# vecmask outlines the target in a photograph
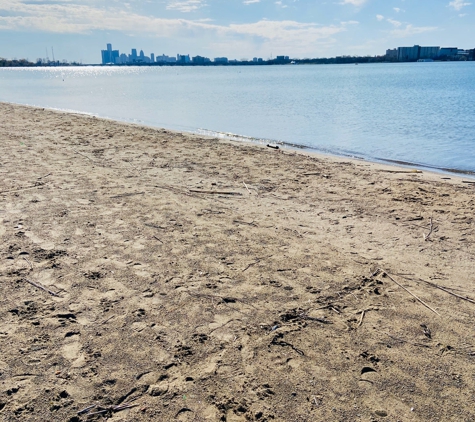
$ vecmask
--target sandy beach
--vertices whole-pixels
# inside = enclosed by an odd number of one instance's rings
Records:
[[[475,184],[470,179],[346,159],[306,154],[121,123],[88,116],[0,103],[0,245],[0,420],[5,421],[205,421],[475,421],[475,333],[472,327],[475,313]]]

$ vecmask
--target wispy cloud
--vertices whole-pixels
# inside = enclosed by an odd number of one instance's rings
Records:
[[[360,6],[366,3],[368,1],[366,0],[344,0],[340,3],[344,5],[349,4],[356,6]]]
[[[463,8],[472,4],[463,0],[454,0],[449,2],[449,6],[457,11],[459,11]]]
[[[384,20],[384,16],[379,14],[377,16],[376,14],[376,18],[378,21],[382,21]]]
[[[262,0],[244,0],[243,3],[243,4],[247,5],[257,3],[258,3]]]
[[[245,41],[249,44],[258,45],[267,51],[284,50],[305,54],[306,51],[315,51],[315,45],[335,42],[333,36],[347,30],[348,22],[337,25],[322,26],[314,23],[305,23],[289,20],[283,21],[261,20],[251,23],[221,25],[201,20],[159,18],[137,14],[125,8],[96,8],[86,5],[80,5],[64,1],[56,3],[33,3],[29,0],[0,0],[0,30],[23,31],[40,31],[52,33],[73,34],[91,33],[96,30],[119,31],[130,35],[160,37],[204,37],[208,39],[219,39],[222,43],[230,42],[234,45]]]
[[[207,4],[203,1],[205,0],[171,0],[166,7],[167,10],[178,10],[178,11],[186,13],[194,11],[203,7],[207,6]]]
[[[405,28],[395,29],[391,31],[390,32],[391,35],[398,38],[402,38],[407,37],[418,34],[434,31],[438,29],[438,27],[421,27],[413,26],[412,24],[408,24]]]
[[[397,28],[401,26],[402,24],[402,23],[396,20],[388,18],[387,21],[393,25],[393,26]]]

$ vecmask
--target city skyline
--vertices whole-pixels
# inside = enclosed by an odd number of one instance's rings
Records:
[[[142,0],[121,4],[111,0],[37,0],[33,2],[25,0],[7,0],[0,3],[0,39],[2,47],[0,56],[7,58],[27,58],[34,60],[44,56],[46,46],[50,52],[53,45],[57,58],[98,64],[97,48],[112,40],[127,51],[140,44],[145,51],[181,51],[194,52],[207,57],[231,56],[237,59],[260,57],[267,59],[283,52],[297,58],[314,57],[331,57],[341,55],[381,55],[390,46],[419,44],[423,45],[466,46],[475,36],[475,29],[470,21],[475,6],[471,1],[457,0],[336,0],[331,2],[311,0],[230,0],[225,3],[215,0],[165,0],[155,3]]]
[[[176,57],[163,54],[158,56],[151,52],[149,57],[141,49],[138,54],[136,48],[132,48],[130,54],[122,53],[118,50],[113,50],[111,43],[107,43],[105,50],[101,50],[101,65],[145,65],[149,64],[170,65],[199,65],[254,64],[296,64],[302,61],[300,59],[284,55],[278,55],[270,60],[265,60],[256,56],[251,59],[239,61],[239,60],[222,56],[221,57],[210,58],[198,55],[193,57],[188,54],[177,54]],[[475,49],[463,49],[455,47],[425,46],[416,45],[412,46],[400,46],[396,48],[387,49],[385,53],[371,57],[379,59],[378,61],[403,62],[411,61],[458,60],[466,60],[471,61],[475,60]],[[358,56],[337,56],[332,59],[351,57],[359,58]],[[308,60],[314,60],[317,58],[312,58]]]

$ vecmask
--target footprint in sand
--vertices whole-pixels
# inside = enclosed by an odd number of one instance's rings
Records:
[[[75,335],[69,338],[71,341],[67,343],[62,346],[62,356],[66,359],[72,362],[72,367],[80,367],[84,364],[85,360],[84,356],[81,352],[81,344],[79,340],[79,335]]]

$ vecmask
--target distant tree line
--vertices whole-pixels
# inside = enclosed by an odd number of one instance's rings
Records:
[[[51,61],[47,59],[42,59],[40,58],[35,61],[37,62],[31,62],[26,59],[16,59],[10,60],[0,57],[0,67],[22,67],[45,66],[79,66],[82,64],[75,62],[69,62],[65,60],[59,61],[60,60],[55,61]]]
[[[29,61],[25,59],[21,59],[17,60],[18,59],[9,60],[2,58],[0,58],[0,67],[27,67],[36,66],[36,63],[29,62]]]

